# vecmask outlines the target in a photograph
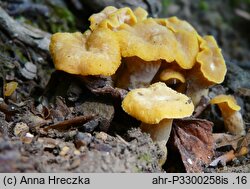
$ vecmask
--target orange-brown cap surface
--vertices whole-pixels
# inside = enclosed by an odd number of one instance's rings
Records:
[[[177,42],[177,50],[175,55],[175,59],[178,64],[183,68],[185,69],[189,69],[193,67],[196,61],[196,57],[199,51],[199,44],[198,40],[200,37],[198,33],[196,31],[188,22],[181,20],[176,17],[169,17],[171,18],[163,19],[155,19],[155,21],[161,25],[166,27],[171,30],[174,34],[176,38]]]
[[[201,50],[198,54],[196,60],[198,61],[196,62],[200,64],[200,69],[204,77],[209,81],[213,83],[222,83],[226,74],[226,65],[220,49],[217,44],[213,36],[205,36],[200,46]]]
[[[166,118],[170,119],[186,117],[192,115],[194,110],[194,106],[191,100],[185,95],[177,92],[166,86],[166,83],[158,82],[153,84],[147,88],[143,88],[135,89],[129,92],[122,102],[122,106],[123,110],[133,117],[145,123],[152,124],[159,123],[162,119]]]
[[[89,17],[90,25],[91,30],[92,30],[96,29],[103,20],[107,19],[108,16],[113,13],[117,11],[117,8],[116,8],[112,6],[109,6],[105,8],[100,12],[95,14],[93,14]]]
[[[160,73],[159,77],[161,81],[167,81],[171,79],[176,79],[183,83],[185,83],[185,79],[184,75],[180,72],[173,69],[165,69]]]
[[[175,37],[172,31],[165,27],[156,23],[153,19],[147,19],[137,23],[132,27],[128,26],[124,26],[121,30],[117,31],[118,38],[120,43],[121,51],[123,57],[127,57],[136,56],[146,61],[152,61],[162,59],[166,60],[168,62],[172,62],[175,58],[174,56],[176,52],[177,42]]]
[[[216,104],[220,105],[221,103],[225,103],[229,109],[233,110],[234,111],[239,111],[241,108],[237,103],[234,97],[230,95],[219,95],[215,97],[209,102],[212,104]]]
[[[137,18],[136,17],[131,9],[127,7],[123,8],[117,9],[114,7],[111,6],[104,9],[104,10],[99,13],[93,15],[89,18],[91,31],[92,30],[94,30],[99,27],[109,28],[113,30],[117,29],[118,28],[123,24],[133,25],[137,22]]]
[[[100,28],[92,32],[88,31],[83,34],[79,32],[73,33],[57,33],[52,36],[50,46],[50,50],[53,60],[56,69],[64,71],[73,74],[79,74],[84,76],[89,75],[100,75],[109,76],[115,73],[119,66],[121,62],[121,57],[119,45],[115,34],[111,30],[103,28]]]
[[[148,15],[148,12],[142,8],[140,7],[137,8],[133,11],[135,16],[136,16],[137,20],[137,22],[138,22],[142,21],[146,19]]]

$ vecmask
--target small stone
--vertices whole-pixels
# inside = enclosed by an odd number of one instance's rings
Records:
[[[29,128],[26,123],[20,122],[16,124],[13,130],[15,136],[19,136],[23,134],[27,134],[25,133],[29,132]]]
[[[24,66],[20,71],[23,77],[25,77],[27,79],[34,79],[36,77],[37,73],[37,69],[36,65],[30,62],[26,62]]]
[[[23,143],[30,144],[32,141],[34,137],[35,136],[30,133],[26,133],[23,137],[22,135],[21,138],[20,138]]]
[[[80,132],[76,135],[75,140],[75,144],[77,148],[80,148],[82,146],[87,146],[90,142],[91,144],[92,139],[92,135],[89,133],[84,133]]]
[[[70,149],[68,146],[64,146],[59,154],[61,156],[65,156],[68,152]]]
[[[82,153],[78,150],[74,150],[74,155],[80,155]]]
[[[48,148],[51,149],[55,148],[58,144],[58,141],[54,139],[50,138],[43,137],[45,138],[38,138],[38,142],[42,143],[44,148]]]
[[[78,157],[76,160],[75,158],[71,164],[69,169],[74,169],[80,166],[81,162],[81,161]]]
[[[108,137],[108,134],[104,132],[98,132],[100,133],[96,133],[95,137],[96,135],[96,139],[99,139],[103,141],[106,141]]]

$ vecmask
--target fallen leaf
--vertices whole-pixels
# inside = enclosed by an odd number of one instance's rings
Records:
[[[65,119],[65,118],[71,114],[71,112],[70,108],[66,105],[65,101],[62,97],[58,96],[57,96],[55,101],[55,105],[54,106],[56,107],[51,107],[50,109],[50,113],[48,117],[49,118],[55,121],[61,120],[59,121],[61,121]]]
[[[237,92],[236,90],[237,94],[239,94],[241,96],[250,97],[250,89],[248,88],[238,88]]]
[[[215,141],[215,148],[219,148],[225,146],[233,146],[231,147],[235,150],[237,150],[243,147],[247,147],[250,143],[250,131],[249,129],[245,136],[233,135],[228,134],[224,133],[215,133],[214,132],[213,137]]]
[[[214,142],[212,132],[213,123],[207,120],[190,118],[191,119],[184,119],[174,120],[173,127],[172,131],[169,145],[174,146],[180,154],[183,163],[187,173],[192,173],[203,172],[203,168],[205,165],[209,165],[211,161],[214,154]]]
[[[229,150],[231,151],[227,152],[221,156],[220,156],[214,160],[210,163],[210,166],[215,167],[219,165],[219,164],[224,165],[226,165],[227,162],[231,161],[235,158],[236,158],[234,151],[235,150]]]
[[[240,139],[241,141],[243,137],[241,136],[234,135],[223,133],[214,133],[213,136],[215,143],[215,148],[221,148],[219,147],[230,146],[228,145],[232,146],[233,149],[236,150]]]
[[[10,82],[5,84],[4,91],[4,96],[8,96],[7,97],[12,95],[16,89],[18,85],[18,83],[13,81]]]
[[[211,166],[215,167],[219,165],[220,164],[225,165],[229,162],[236,158],[247,155],[250,151],[250,130],[248,130],[247,134],[244,136],[236,136],[223,133],[212,134],[215,141],[216,147],[217,148],[219,148],[225,146],[232,146],[234,150],[231,150],[218,157],[211,162],[210,165]]]

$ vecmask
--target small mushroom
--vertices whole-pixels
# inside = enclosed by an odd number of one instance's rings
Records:
[[[85,76],[88,75],[100,75],[109,76],[115,73],[121,63],[121,57],[119,45],[118,41],[115,34],[110,30],[106,28],[99,28],[92,32],[88,29],[83,35],[79,32],[73,33],[57,33],[52,36],[50,46],[50,50],[53,60],[56,69],[64,71],[73,74],[77,74]]]
[[[192,115],[194,108],[192,101],[185,95],[177,92],[170,88],[166,86],[166,83],[158,82],[151,85],[147,88],[142,88],[131,90],[127,95],[122,102],[122,106],[123,110],[133,117],[141,121],[142,121],[140,128],[151,135],[153,141],[157,143],[164,153],[164,157],[159,161],[160,165],[163,165],[166,160],[167,156],[167,151],[166,144],[168,140],[170,133],[173,119],[178,118],[183,118]]]
[[[215,97],[209,102],[212,104],[216,104],[218,105],[221,112],[226,130],[232,134],[237,135],[244,135],[246,134],[245,129],[245,125],[243,120],[242,115],[240,112],[241,107],[238,105],[234,97],[230,95],[219,95]]]
[[[176,69],[167,68],[160,72],[159,79],[164,82],[168,85],[176,85],[178,83],[185,83],[185,81],[186,81],[184,76],[180,71],[174,70]]]

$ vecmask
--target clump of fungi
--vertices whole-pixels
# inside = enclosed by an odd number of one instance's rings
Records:
[[[69,73],[84,76],[112,76],[116,87],[128,90],[129,92],[122,102],[122,107],[125,112],[137,119],[141,121],[141,130],[150,134],[152,138],[161,148],[164,152],[164,156],[160,163],[161,165],[165,162],[167,155],[166,143],[170,134],[173,119],[191,116],[195,108],[203,95],[207,95],[209,87],[223,82],[226,72],[226,65],[220,49],[217,44],[213,36],[200,36],[194,28],[187,22],[176,17],[164,18],[154,18],[148,17],[148,13],[144,9],[140,8],[133,10],[127,7],[119,9],[109,6],[100,12],[92,15],[89,19],[91,28],[83,33],[78,32],[74,33],[57,33],[52,36],[50,46],[50,51],[54,62],[55,68]],[[224,103],[219,97],[219,101],[215,99],[211,102],[218,104],[221,109],[225,108],[229,110],[231,103]],[[237,106],[235,110],[230,111],[230,116],[234,116],[239,109]],[[245,133],[242,131],[233,131],[232,126],[228,126],[233,133]],[[228,115],[224,115],[226,121]]]

